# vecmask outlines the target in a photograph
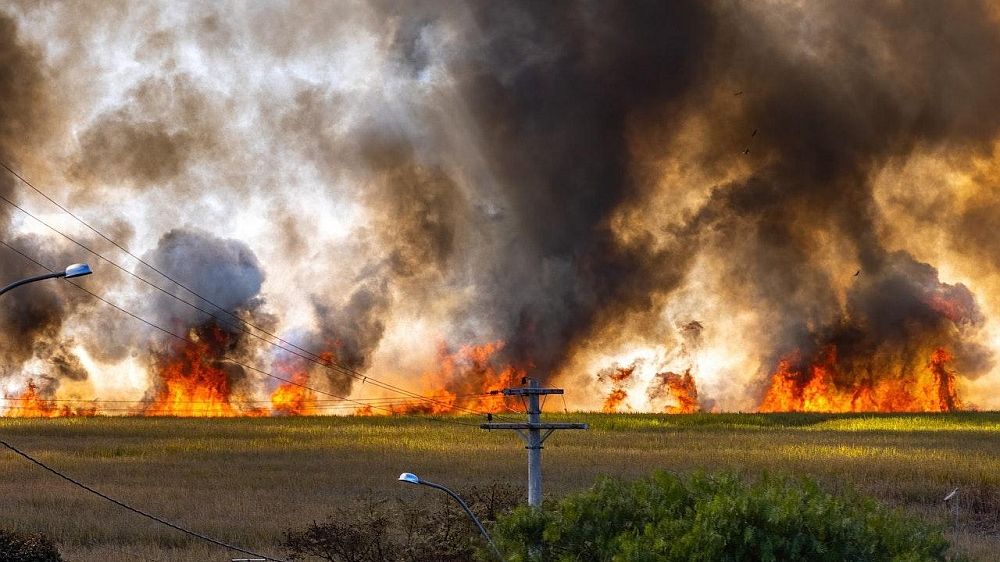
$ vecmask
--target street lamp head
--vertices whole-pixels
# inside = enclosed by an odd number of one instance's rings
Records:
[[[420,484],[421,480],[414,473],[404,472],[399,476],[398,480],[404,482],[415,484]]]
[[[65,270],[64,278],[71,278],[85,276],[91,274],[92,272],[91,268],[87,264],[83,263],[79,263],[68,266]]]

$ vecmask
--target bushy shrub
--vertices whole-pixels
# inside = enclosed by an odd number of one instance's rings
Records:
[[[42,534],[32,533],[23,533],[0,529],[0,562],[62,562],[62,558],[53,542]]]
[[[335,511],[325,522],[316,522],[303,529],[286,532],[283,544],[292,559],[302,559],[308,556],[336,562],[466,562],[472,559],[482,540],[478,530],[465,513],[451,498],[443,494],[434,494],[430,502],[412,501],[395,503],[386,501],[372,502],[362,509],[342,509]],[[459,493],[484,524],[493,521],[501,514],[510,510],[524,499],[523,491],[514,487],[496,484],[485,488],[470,488]]]
[[[284,544],[294,559],[304,555],[316,556],[327,560],[339,562],[362,562],[392,560],[398,559],[399,545],[389,537],[386,531],[389,526],[390,518],[386,512],[373,505],[359,517],[343,510],[337,512],[322,523],[314,523],[303,530],[294,530],[286,533]]]
[[[660,471],[649,478],[629,482],[608,478],[600,479],[592,489],[571,495],[538,511],[523,506],[499,518],[492,533],[501,550],[514,561],[540,560],[565,562],[740,561],[882,561],[907,562],[945,560],[948,545],[941,532],[921,522],[856,495],[836,497],[821,491],[812,481],[767,477],[748,485],[733,475],[696,475],[683,478]]]

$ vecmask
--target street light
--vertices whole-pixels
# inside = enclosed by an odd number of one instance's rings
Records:
[[[442,485],[423,480],[414,474],[409,472],[405,472],[399,475],[398,481],[426,486],[444,491],[457,501],[476,525],[483,536],[491,548],[498,560],[503,561],[504,558],[479,520],[462,499],[454,492]]]
[[[10,284],[0,289],[0,295],[19,286],[33,282],[53,278],[73,278],[88,275],[92,273],[91,267],[84,263],[80,263],[67,266],[63,272],[54,272],[40,275],[23,279]]]

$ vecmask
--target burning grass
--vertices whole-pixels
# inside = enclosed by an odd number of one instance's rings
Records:
[[[214,536],[275,554],[283,532],[323,518],[337,505],[359,505],[372,496],[422,501],[425,491],[397,485],[394,478],[405,469],[459,488],[490,483],[493,478],[522,484],[525,456],[517,436],[415,418],[379,416],[375,417],[196,418],[122,418],[2,419],[0,430],[14,444],[103,491]],[[593,429],[583,432],[558,432],[545,444],[545,492],[558,495],[589,485],[598,474],[642,476],[654,467],[677,471],[729,470],[748,475],[765,472],[812,476],[833,491],[847,486],[945,525],[952,525],[941,497],[959,486],[960,521],[951,538],[975,558],[988,560],[1000,545],[1000,413],[962,413],[934,414],[715,414],[663,415],[545,414],[551,421],[586,421]],[[12,455],[0,455],[5,507],[0,526],[42,532],[57,540],[69,560],[131,561],[122,550],[150,559],[191,560],[224,559],[229,554],[146,522],[80,492]]]
[[[925,363],[916,367],[888,364],[867,368],[868,372],[881,371],[882,377],[860,376],[838,366],[836,347],[829,347],[817,358],[807,364],[797,357],[782,360],[772,377],[770,384],[758,411],[765,412],[946,412],[963,409],[955,385],[956,375],[949,365],[953,358],[947,350],[939,348],[929,352]]]

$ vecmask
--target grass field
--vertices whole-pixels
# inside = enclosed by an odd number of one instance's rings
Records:
[[[194,530],[271,555],[284,555],[279,546],[283,531],[323,519],[334,507],[359,505],[372,497],[423,499],[435,492],[395,482],[399,472],[412,471],[425,478],[461,488],[500,480],[524,485],[525,451],[516,435],[417,418],[352,417],[199,419],[99,418],[0,419],[0,437],[50,465],[106,493]],[[696,414],[692,415],[546,415],[548,421],[588,421],[590,431],[559,431],[547,441],[543,457],[546,494],[556,496],[590,485],[598,474],[640,476],[658,467],[675,471],[730,470],[750,476],[764,472],[812,476],[830,490],[852,488],[946,526],[955,549],[977,560],[994,560],[1000,549],[1000,412],[919,415]],[[70,561],[227,561],[239,554],[200,542],[136,516],[70,485],[5,450],[0,450],[0,526],[48,534]],[[956,523],[941,498],[958,486],[959,513]],[[454,418],[476,424],[480,419]]]

